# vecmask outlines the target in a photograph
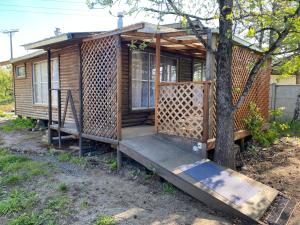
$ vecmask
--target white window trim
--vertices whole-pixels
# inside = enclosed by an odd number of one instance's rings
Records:
[[[155,59],[155,53],[149,52],[144,52],[142,53],[147,53],[148,57],[148,67],[149,65],[148,72],[148,78],[147,80],[139,79],[134,79],[131,74],[131,96],[130,102],[131,101],[130,106],[131,104],[131,110],[134,111],[152,110],[155,109],[155,93],[154,96],[154,106],[149,106],[150,104],[150,89],[151,87],[150,82],[153,82],[155,88],[155,80],[150,80],[151,66],[150,68],[151,63],[151,59],[150,55],[153,55]],[[133,95],[132,90],[133,92],[132,85],[132,81],[142,81],[140,82],[147,81],[148,83],[148,107],[133,107],[132,105]],[[169,58],[171,59],[175,59],[176,61],[176,81],[173,82],[178,82],[179,66],[179,59],[176,57],[169,56],[165,55],[161,55],[161,57]],[[167,81],[161,81],[162,77],[160,75],[160,83],[169,82]],[[133,50],[131,53],[131,57],[132,59]],[[130,66],[132,67],[132,60]],[[172,82],[171,80],[170,82]],[[131,70],[132,72],[132,69]]]
[[[47,62],[47,60],[41,60],[32,63],[32,102],[34,106],[44,106],[42,107],[48,106],[48,103],[36,103],[35,98],[35,90],[34,85],[35,87],[34,76],[34,65],[45,62]],[[51,62],[55,60],[57,60],[58,66],[58,85],[60,88],[60,80],[59,59],[60,58],[56,57],[51,59]],[[54,103],[52,100],[52,105],[55,107],[57,106],[57,104],[53,104]],[[40,82],[44,84],[47,83],[48,85],[48,79],[47,82]],[[51,78],[51,83],[53,83],[53,81]],[[53,71],[54,70],[51,70],[51,74]],[[51,76],[53,75],[52,73]],[[52,97],[53,99],[53,94]]]
[[[22,78],[26,78],[26,68],[25,64],[20,64],[22,65],[16,65],[15,68],[15,77],[18,79]],[[20,76],[19,77],[17,72],[18,70],[16,69],[20,67],[24,67],[24,75]]]

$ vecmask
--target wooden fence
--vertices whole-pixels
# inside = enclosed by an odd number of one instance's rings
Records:
[[[158,124],[157,131],[164,134],[173,135],[201,140],[207,138],[207,131],[206,118],[208,114],[208,102],[205,100],[208,99],[208,88],[209,83],[201,82],[179,82],[175,83],[159,83],[158,117]]]

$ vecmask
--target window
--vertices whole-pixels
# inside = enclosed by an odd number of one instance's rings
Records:
[[[143,109],[154,108],[154,104],[155,86],[155,76],[156,72],[155,59],[155,55],[151,53],[144,52],[138,51],[132,51],[132,109]],[[176,82],[177,78],[177,59],[163,56],[161,58],[160,74],[161,72],[160,82]]]
[[[34,63],[33,66],[33,100],[34,104],[40,104],[47,105],[48,103],[48,80],[47,76],[48,72],[47,67],[47,61],[41,61],[43,62]],[[51,59],[52,83],[52,88],[59,88],[59,74],[58,61],[57,59],[53,59],[52,61]],[[56,92],[52,92],[52,101],[53,105],[57,105],[57,92],[55,91]]]
[[[20,66],[16,66],[15,71],[16,77],[18,78],[22,78],[26,76],[25,71],[25,65],[18,65]]]
[[[193,74],[193,81],[202,81],[206,79],[205,76],[205,64],[204,62],[199,60],[195,60],[194,62],[193,69],[194,73]]]

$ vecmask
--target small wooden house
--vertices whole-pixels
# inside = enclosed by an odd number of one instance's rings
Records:
[[[198,31],[209,47],[205,49],[194,34],[187,33],[177,25],[161,26],[158,31],[156,25],[145,23],[140,23],[105,32],[91,33],[74,33],[62,35],[25,45],[25,49],[41,49],[41,51],[27,56],[12,60],[14,71],[14,83],[17,115],[49,120],[48,132],[50,144],[56,137],[61,145],[62,135],[71,135],[79,138],[80,154],[84,151],[84,141],[88,139],[111,144],[117,147],[118,165],[121,166],[121,155],[125,154],[142,164],[189,194],[213,207],[255,222],[259,221],[278,194],[278,191],[235,172],[217,165],[207,159],[203,153],[213,148],[216,132],[216,61],[214,53],[218,43],[218,31],[213,29],[198,27]],[[269,85],[271,66],[270,62],[260,70],[245,101],[235,114],[235,140],[241,139],[250,134],[246,130],[244,119],[249,113],[249,102],[255,102],[266,119],[268,118]],[[234,39],[232,73],[233,91],[233,101],[236,102],[246,82],[251,66],[261,55],[260,51],[247,42],[235,37]]]
[[[14,84],[16,104],[16,114],[29,117],[49,120],[51,130],[74,134],[80,137],[116,144],[128,134],[148,132],[158,133],[185,138],[200,143],[206,150],[214,147],[216,113],[215,108],[215,84],[216,74],[214,53],[206,50],[194,35],[188,34],[175,25],[163,26],[157,31],[155,24],[139,23],[111,31],[92,33],[68,33],[25,45],[25,49],[41,49],[40,51],[12,60],[14,75]],[[270,74],[270,63],[259,74],[251,91],[242,107],[237,112],[235,118],[236,140],[248,135],[243,120],[248,114],[248,105],[250,101],[255,101],[266,119],[268,115],[268,94]],[[251,64],[260,56],[260,52],[248,43],[238,38],[234,38],[232,77],[234,88],[233,99],[236,101],[246,81]],[[218,30],[208,29],[200,30],[212,51],[216,49],[218,38]],[[133,49],[141,43],[147,45],[145,49]]]

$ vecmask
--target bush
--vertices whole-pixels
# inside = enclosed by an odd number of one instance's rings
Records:
[[[249,115],[245,120],[246,125],[250,132],[254,140],[256,141],[264,147],[267,147],[274,143],[275,141],[279,139],[280,135],[286,130],[290,127],[287,123],[283,123],[278,121],[272,121],[268,129],[264,130],[263,127],[266,122],[261,115],[260,111],[256,104],[252,102],[249,107],[250,114]],[[278,116],[282,115],[282,109],[278,109],[270,111],[270,116]]]
[[[18,118],[11,120],[6,124],[1,126],[0,129],[4,131],[5,132],[10,132],[16,130],[24,129],[29,128],[34,128],[35,126],[35,121],[34,119],[24,118]]]

